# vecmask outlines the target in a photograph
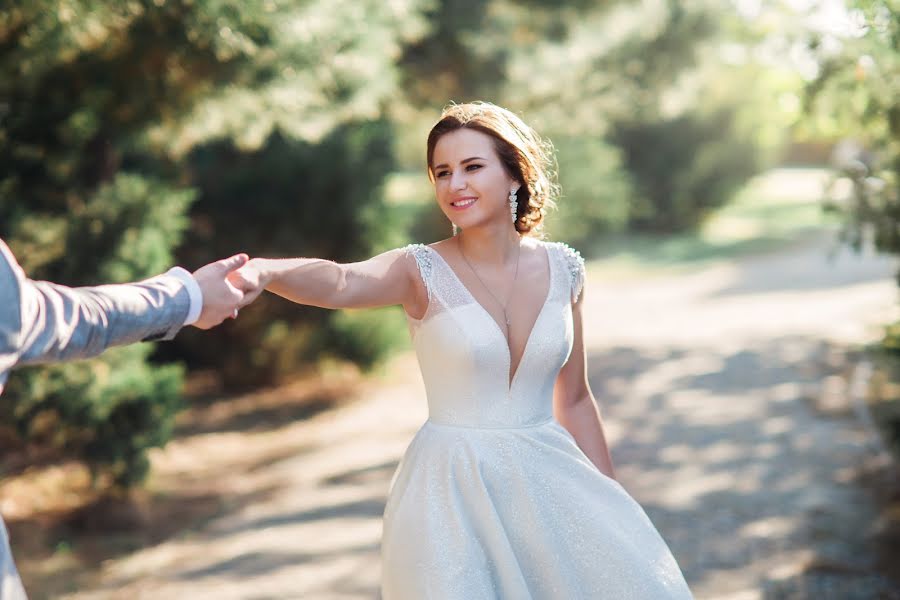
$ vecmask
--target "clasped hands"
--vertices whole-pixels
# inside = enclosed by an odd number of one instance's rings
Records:
[[[203,266],[192,273],[201,290],[203,303],[199,318],[193,325],[201,329],[209,329],[218,325],[228,318],[236,318],[239,310],[253,302],[265,288],[264,284],[258,270],[250,266],[248,255],[242,253]]]

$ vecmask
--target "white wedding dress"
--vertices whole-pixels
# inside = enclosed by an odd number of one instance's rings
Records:
[[[579,293],[584,280],[584,262],[578,253],[562,242],[539,241],[550,263],[550,287],[510,384],[510,356],[506,338],[491,315],[480,305],[437,251],[423,244],[410,244],[403,249],[415,258],[428,291],[429,305],[421,320],[406,316],[427,393],[429,416],[410,443],[393,476],[383,519],[381,596],[385,600],[471,600],[688,599],[693,598],[674,556],[640,505],[615,480],[601,473],[579,448],[571,434],[553,418],[552,401],[554,383],[573,346],[573,320],[570,303]]]

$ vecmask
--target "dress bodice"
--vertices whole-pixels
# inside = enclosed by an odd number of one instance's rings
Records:
[[[553,390],[557,375],[572,351],[574,339],[571,303],[580,293],[584,280],[584,262],[579,253],[563,242],[538,241],[546,249],[550,270],[550,280],[547,293],[510,383],[511,356],[506,338],[493,318],[473,296],[438,252],[425,244],[410,244],[403,249],[414,257],[428,293],[428,308],[420,320],[406,314],[411,336],[425,385],[430,421],[438,424],[490,428],[517,427],[542,424],[553,418],[552,407]]]

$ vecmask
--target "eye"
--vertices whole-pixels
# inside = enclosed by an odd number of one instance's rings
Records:
[[[481,165],[477,164],[472,164],[467,166],[467,171],[476,169],[481,168]]]
[[[441,170],[443,171],[439,171],[436,175],[437,178],[440,178],[449,173],[449,171],[445,170]]]

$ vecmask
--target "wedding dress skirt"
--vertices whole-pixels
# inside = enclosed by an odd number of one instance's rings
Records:
[[[439,254],[428,246],[413,243],[405,248],[415,258],[429,293],[429,307],[421,320],[407,316],[427,394],[429,418],[415,434],[393,475],[383,520],[381,593],[384,600],[466,600],[497,599],[573,600],[582,599],[643,600],[692,599],[692,595],[669,548],[643,510],[618,482],[600,472],[579,448],[572,435],[552,417],[553,383],[574,346],[571,300],[579,294],[585,277],[582,258],[564,243],[543,241],[550,267],[550,287],[511,382],[508,378],[510,359],[506,339],[493,319],[471,294]]]

